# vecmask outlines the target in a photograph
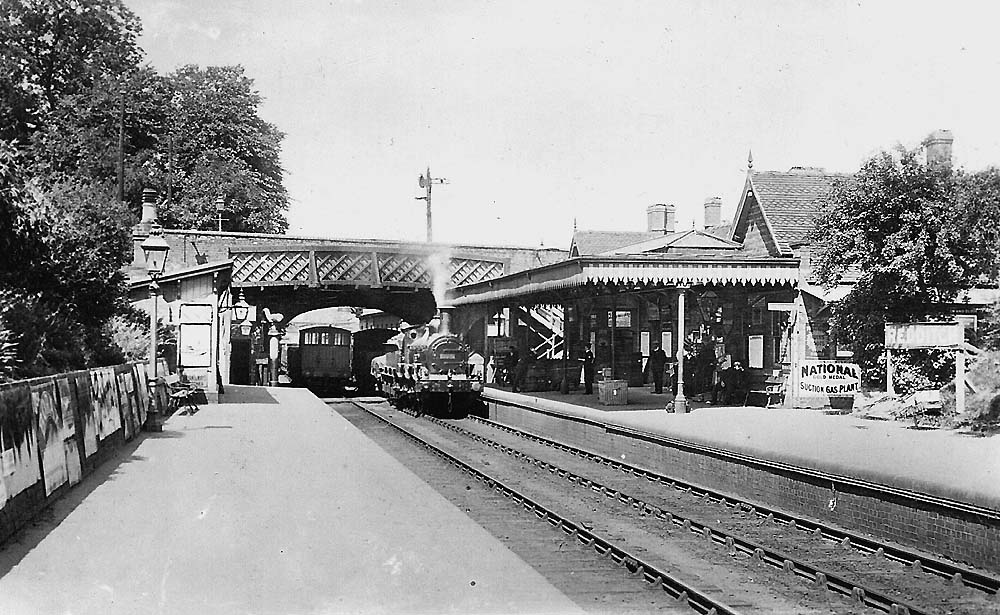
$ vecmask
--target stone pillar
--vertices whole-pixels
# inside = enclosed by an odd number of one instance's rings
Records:
[[[685,323],[685,295],[686,287],[680,286],[678,290],[677,338],[677,393],[673,402],[673,409],[674,413],[682,414],[687,412],[687,403],[683,393],[684,379],[684,355]]]

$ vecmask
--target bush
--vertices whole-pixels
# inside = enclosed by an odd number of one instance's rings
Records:
[[[957,418],[957,424],[979,430],[989,429],[997,426],[1000,421],[1000,352],[995,351],[983,353],[969,364],[965,380],[973,390],[966,388],[966,412]],[[955,386],[952,382],[941,389],[942,406],[945,411],[955,413]]]
[[[954,380],[954,357],[952,351],[942,350],[892,350],[893,380],[894,389],[898,395],[905,396],[917,391],[938,389]],[[885,361],[884,356],[879,360],[877,377],[881,377],[881,382],[885,383]]]

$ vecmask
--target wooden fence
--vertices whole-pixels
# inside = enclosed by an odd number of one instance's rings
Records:
[[[145,363],[134,363],[54,375],[0,385],[0,544],[42,509],[92,471],[115,450],[136,437],[144,424],[151,401]]]

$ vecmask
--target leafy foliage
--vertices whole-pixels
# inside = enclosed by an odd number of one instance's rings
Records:
[[[884,380],[883,340],[885,322],[910,322],[943,317],[945,304],[953,300],[959,291],[996,275],[1000,261],[997,254],[998,234],[996,221],[1000,204],[1000,173],[993,168],[972,175],[943,166],[927,167],[919,151],[900,148],[893,152],[883,152],[868,160],[856,175],[836,184],[815,224],[813,257],[814,270],[822,284],[830,286],[856,276],[856,281],[850,294],[832,308],[831,333],[841,346],[851,347],[870,380]],[[917,353],[909,357],[914,367],[936,383],[939,370],[934,357]]]
[[[48,0],[19,0],[0,3],[0,88],[5,94],[0,100],[0,137],[6,140],[26,140],[33,131],[46,124],[61,105],[63,97],[82,94],[107,77],[126,74],[137,67],[142,56],[136,42],[141,29],[139,19],[119,0],[71,0],[55,2]]]
[[[288,229],[284,214],[288,206],[288,196],[282,183],[283,173],[280,163],[280,144],[284,135],[257,115],[262,98],[253,88],[253,83],[239,66],[201,68],[188,65],[167,76],[166,82],[171,94],[167,132],[161,139],[160,151],[172,151],[172,174],[168,174],[164,157],[157,160],[158,181],[161,191],[166,192],[166,182],[172,182],[177,198],[161,209],[161,219],[165,225],[181,228],[216,229],[215,199],[222,195],[226,202],[226,230],[278,233]],[[173,146],[163,142],[172,139]]]
[[[973,340],[973,344],[985,349],[995,351],[1000,351],[1000,302],[996,302],[991,307],[985,319],[980,322],[977,338]]]
[[[173,192],[160,217],[167,226],[201,229],[215,229],[215,199],[222,194],[227,200],[227,230],[283,232],[288,199],[279,158],[283,134],[257,114],[262,99],[241,67],[184,67],[164,77],[144,65],[137,42],[141,23],[121,0],[0,0],[0,252],[0,378],[24,377],[122,361],[123,354],[139,356],[138,335],[149,327],[126,306],[124,269],[131,257],[131,231],[144,186]],[[124,197],[134,211],[116,199],[120,130],[122,140]]]
[[[16,334],[11,330],[6,327],[5,323],[0,320],[0,383],[12,379],[18,361],[17,352]]]

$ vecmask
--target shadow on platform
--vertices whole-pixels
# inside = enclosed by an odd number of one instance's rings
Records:
[[[55,529],[94,491],[106,482],[115,480],[121,465],[146,461],[146,457],[134,453],[146,439],[178,438],[183,437],[183,433],[175,431],[162,432],[143,432],[137,437],[112,453],[88,475],[82,478],[81,482],[69,488],[0,546],[0,579],[20,563],[24,557],[37,546]]]
[[[266,387],[259,386],[239,385],[230,385],[225,386],[224,393],[220,395],[220,403],[247,404],[277,404],[279,403],[271,394]]]

